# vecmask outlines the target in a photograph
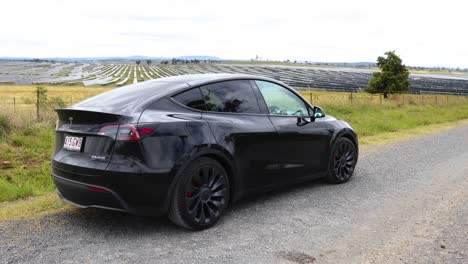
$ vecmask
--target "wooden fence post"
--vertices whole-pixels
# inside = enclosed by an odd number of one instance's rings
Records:
[[[36,95],[37,95],[36,102],[36,115],[38,121],[40,118],[40,105],[39,107],[40,99],[40,94],[39,90],[37,90]]]
[[[16,113],[16,99],[14,95],[13,100],[14,113]]]

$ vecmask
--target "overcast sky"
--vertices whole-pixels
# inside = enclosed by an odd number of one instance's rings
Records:
[[[387,50],[396,50],[406,65],[468,67],[468,8],[464,1],[413,1],[409,0],[373,1],[346,0],[308,1],[258,1],[252,0],[218,1],[174,0],[158,1],[120,0],[104,1],[100,0],[60,1],[47,0],[35,1],[14,0],[2,2],[0,20],[0,56],[43,57],[76,57],[141,55],[171,57],[187,55],[211,55],[226,59],[250,59],[258,55],[265,60],[303,60],[329,62],[341,62],[374,61]]]

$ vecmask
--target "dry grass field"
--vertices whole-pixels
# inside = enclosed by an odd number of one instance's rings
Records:
[[[441,106],[446,105],[460,105],[468,103],[468,96],[449,95],[417,94],[399,94],[391,95],[388,99],[384,99],[381,95],[374,95],[366,93],[328,92],[330,91],[314,91],[298,90],[303,97],[315,105],[350,105],[355,104],[378,105],[388,104],[401,105],[437,105]],[[17,86],[19,85],[0,85],[0,106],[10,108],[15,108],[20,111],[35,108],[36,101],[35,86],[31,85]],[[73,86],[63,86],[47,85],[47,95],[50,101],[59,98],[65,102],[65,104],[70,105],[114,88],[110,87],[95,87]]]
[[[36,86],[30,85],[21,86],[17,85],[0,85],[0,106],[11,108],[16,108],[19,112],[34,109],[36,102],[36,96],[35,92]],[[76,103],[85,99],[109,90],[113,88],[105,87],[93,87],[93,88],[81,86],[52,86],[42,86],[47,88],[47,96],[50,101],[59,98],[69,105]]]

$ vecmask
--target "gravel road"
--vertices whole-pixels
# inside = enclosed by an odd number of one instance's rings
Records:
[[[147,218],[100,210],[77,210],[49,215],[38,220],[0,222],[0,263],[468,263],[468,125],[451,130],[381,147],[369,147],[362,154],[352,181],[342,185],[331,185],[317,181],[243,201],[229,209],[225,217],[213,228],[199,232],[192,232],[176,227],[164,218]]]

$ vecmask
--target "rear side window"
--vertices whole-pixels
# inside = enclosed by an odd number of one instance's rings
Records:
[[[260,113],[260,109],[251,85],[248,80],[237,80],[233,81],[226,81],[203,86],[200,89],[205,100],[207,111],[220,112],[243,113]]]
[[[205,103],[203,99],[201,91],[197,88],[195,88],[189,90],[173,96],[173,99],[182,104],[188,107],[195,109],[204,111],[205,109],[206,111],[205,104]]]

